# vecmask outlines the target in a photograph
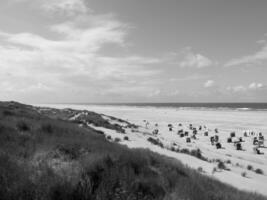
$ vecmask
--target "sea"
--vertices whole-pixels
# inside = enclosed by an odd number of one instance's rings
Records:
[[[267,110],[267,103],[77,103],[74,105],[88,105],[109,106],[123,106],[144,107],[161,107],[169,108],[190,109],[222,109],[243,110]]]
[[[83,110],[87,110],[127,120],[138,125],[143,125],[144,121],[148,121],[152,124],[159,124],[166,125],[170,123],[178,124],[179,123],[201,125],[208,125],[211,129],[218,128],[227,132],[234,131],[238,132],[249,131],[261,132],[267,136],[267,103],[104,103],[100,104],[84,103],[68,103],[66,104],[43,104],[39,106],[58,108],[69,108]]]

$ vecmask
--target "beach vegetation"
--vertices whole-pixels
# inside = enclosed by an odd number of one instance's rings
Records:
[[[258,168],[255,170],[255,173],[260,174],[264,174],[263,170]]]
[[[248,165],[247,168],[249,170],[253,170],[253,166],[252,165]]]
[[[220,170],[221,169],[226,170],[226,167],[223,161],[219,160],[217,166]]]
[[[243,177],[247,177],[247,173],[246,172],[242,172],[241,175]]]

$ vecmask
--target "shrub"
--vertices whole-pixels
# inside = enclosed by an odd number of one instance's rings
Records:
[[[179,151],[179,152],[187,154],[191,154],[190,153],[189,149],[184,148]]]
[[[170,149],[172,151],[176,151],[175,147],[172,146]]]
[[[94,130],[97,134],[104,135],[104,132],[100,130]]]
[[[47,123],[46,124],[42,124],[41,126],[41,130],[46,133],[53,133],[53,128],[51,124]]]
[[[115,141],[116,142],[120,142],[122,140],[119,138],[115,138],[114,142]]]
[[[208,161],[208,159],[202,156],[202,153],[200,149],[195,149],[197,150],[191,150],[190,155],[191,155],[204,161]]]
[[[124,140],[129,140],[128,136],[126,136],[125,135]]]
[[[217,166],[220,170],[221,169],[226,170],[226,166],[225,166],[224,162],[223,162],[220,160],[219,159]]]
[[[161,143],[159,139],[155,139],[151,137],[150,137],[146,140],[148,141],[155,145],[159,146],[163,148],[164,147],[163,143]]]
[[[263,174],[263,170],[258,168],[258,169],[255,170],[255,173],[259,174]]]
[[[226,162],[227,164],[231,164],[231,160],[227,160]]]
[[[4,116],[10,116],[14,115],[14,112],[8,110],[4,110],[3,113]]]
[[[112,138],[109,134],[106,138],[109,140],[113,139]]]
[[[18,121],[17,125],[17,129],[20,131],[24,131],[22,132],[26,131],[29,131],[30,130],[30,126],[24,121]]]
[[[253,170],[253,166],[252,165],[248,165],[247,168],[249,170]]]
[[[201,173],[204,172],[202,167],[198,167],[197,170],[197,171]]]
[[[202,154],[200,150],[201,149],[196,149],[198,150],[191,150],[191,154],[190,152],[191,155],[200,159],[202,158]]]
[[[242,177],[246,177],[247,175],[247,173],[246,172],[242,172],[241,175]]]

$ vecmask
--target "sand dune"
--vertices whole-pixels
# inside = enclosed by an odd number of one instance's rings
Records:
[[[166,108],[119,106],[98,106],[64,105],[48,105],[56,108],[70,107],[76,109],[86,109],[128,120],[140,126],[137,130],[126,128],[126,134],[122,134],[112,130],[101,127],[95,127],[89,124],[87,125],[96,129],[101,130],[108,136],[111,136],[112,140],[116,138],[120,138],[122,143],[131,148],[148,148],[153,151],[178,159],[188,166],[197,169],[202,169],[202,173],[211,176],[240,189],[258,192],[267,196],[266,186],[267,180],[267,148],[261,148],[262,155],[255,154],[253,151],[253,136],[247,137],[242,136],[244,131],[262,132],[266,140],[267,127],[266,123],[267,119],[267,111],[261,111],[211,110],[198,110]],[[174,152],[169,149],[173,148],[200,149],[204,157],[210,160],[207,162],[186,154]],[[189,132],[190,137],[193,131],[188,128],[190,123],[193,127],[206,126],[206,129],[202,128],[196,135],[196,140],[192,139],[190,143],[186,143],[186,137],[181,138],[177,133],[180,129]],[[242,143],[243,151],[237,151],[233,143],[227,143],[227,139],[233,130],[236,134],[236,138],[241,137],[245,140]],[[218,130],[219,141],[223,148],[218,149],[210,143],[210,136],[216,135],[215,128],[219,129]],[[149,137],[157,139],[163,144],[164,149],[147,141]],[[224,170],[218,169],[218,159],[222,161],[228,170]],[[260,169],[266,174],[259,174],[255,173],[254,169]],[[160,130],[157,136],[151,133],[156,129]],[[173,124],[173,130],[169,132],[168,124]],[[110,118],[110,123],[121,123]],[[254,170],[246,169],[250,164]],[[130,140],[123,140],[126,135]],[[208,130],[209,136],[203,134]],[[108,120],[109,116],[103,116]],[[180,122],[183,126],[177,126]],[[213,168],[217,168],[215,172]]]

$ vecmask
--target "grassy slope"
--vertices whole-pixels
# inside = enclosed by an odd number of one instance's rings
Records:
[[[80,127],[75,123],[64,120],[70,117],[64,112],[57,110],[53,110],[53,115],[49,112],[42,111],[41,114],[33,107],[11,102],[0,103],[0,199],[55,199],[59,200],[78,199],[93,199],[106,200],[123,199],[127,200],[136,199],[193,199],[205,200],[214,199],[265,199],[264,197],[254,194],[242,192],[200,174],[193,170],[187,168],[177,161],[142,149],[131,150],[118,144],[109,142],[101,135],[91,129]],[[114,128],[96,113],[91,113],[87,116],[94,122]]]

